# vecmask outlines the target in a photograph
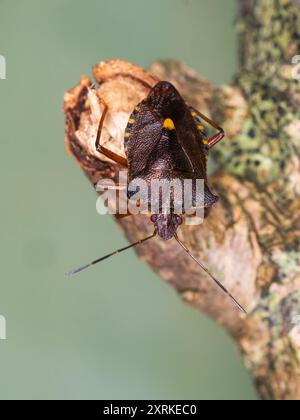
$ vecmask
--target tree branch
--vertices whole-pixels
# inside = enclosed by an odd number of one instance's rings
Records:
[[[291,59],[300,49],[299,1],[295,0],[240,0],[240,15],[238,24],[241,40],[240,52],[241,62],[235,84],[216,88],[183,64],[171,61],[154,63],[149,74],[139,67],[119,60],[98,64],[93,71],[99,94],[109,104],[109,114],[106,120],[102,139],[113,150],[124,155],[123,136],[128,117],[135,105],[145,97],[149,89],[144,81],[153,86],[158,79],[172,81],[189,103],[223,124],[228,137],[212,155],[219,169],[211,178],[214,192],[220,196],[220,202],[214,207],[201,227],[184,226],[179,233],[180,239],[218,276],[249,312],[248,317],[238,313],[231,303],[182,251],[175,241],[165,242],[158,239],[137,248],[138,253],[161,277],[177,290],[184,301],[207,313],[228,330],[240,346],[246,365],[250,370],[262,397],[266,399],[300,399],[300,327],[296,322],[300,314],[300,205],[299,201],[300,187],[300,125],[299,121],[300,83],[291,77],[292,71]],[[66,117],[66,145],[93,184],[102,178],[116,178],[119,168],[94,150],[94,144],[97,127],[101,112],[87,77],[82,77],[80,84],[66,93],[64,107]],[[148,217],[142,215],[118,220],[131,243],[153,231]]]

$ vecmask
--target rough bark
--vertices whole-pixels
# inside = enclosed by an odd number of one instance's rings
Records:
[[[300,314],[300,151],[300,121],[299,117],[300,83],[292,77],[292,57],[300,52],[300,3],[296,0],[240,0],[238,27],[240,38],[240,67],[234,84],[218,88],[213,86],[183,64],[171,61],[153,63],[149,73],[132,64],[115,60],[97,65],[93,72],[99,93],[109,105],[110,111],[105,123],[103,139],[114,150],[123,154],[123,134],[128,116],[136,104],[147,95],[148,89],[143,80],[152,85],[159,79],[172,81],[188,102],[222,124],[228,136],[211,155],[218,169],[210,179],[214,192],[220,196],[220,200],[200,227],[183,226],[179,233],[180,237],[196,256],[206,263],[248,310],[248,316],[241,315],[232,304],[182,251],[175,241],[165,242],[158,239],[136,248],[139,255],[166,281],[177,290],[183,301],[208,314],[227,329],[239,345],[246,365],[253,376],[259,393],[265,399],[300,399],[300,326],[296,324]],[[103,177],[115,178],[119,168],[94,150],[96,128],[101,112],[94,95],[89,89],[91,81],[83,76],[79,85],[65,94],[66,132],[66,145],[93,184]],[[146,216],[136,216],[118,220],[130,243],[152,232],[152,225]]]

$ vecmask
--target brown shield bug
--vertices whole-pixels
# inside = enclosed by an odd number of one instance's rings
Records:
[[[200,179],[204,181],[204,190],[201,197],[203,208],[209,208],[219,200],[210,190],[207,183],[207,158],[209,150],[224,138],[224,130],[214,122],[193,108],[188,106],[174,86],[166,81],[160,81],[150,91],[147,97],[135,107],[129,119],[124,136],[124,145],[126,158],[101,145],[101,133],[108,108],[105,102],[99,98],[104,109],[99,124],[95,146],[98,151],[118,164],[127,168],[129,181],[140,178],[149,183],[153,178],[173,180]],[[223,285],[215,278],[203,264],[194,257],[178,237],[177,230],[183,221],[184,214],[177,214],[174,210],[174,202],[171,201],[168,213],[163,207],[163,202],[159,207],[157,212],[151,214],[151,221],[154,225],[154,231],[152,235],[111,253],[84,266],[72,271],[67,275],[73,275],[116,254],[143,243],[158,235],[164,240],[175,239],[184,250],[213,280],[233,301],[241,311],[246,312],[242,307]],[[217,130],[215,134],[209,138],[205,136],[204,131],[203,120]],[[192,188],[192,205],[196,206],[199,201],[196,192]],[[119,184],[116,189],[123,188]]]

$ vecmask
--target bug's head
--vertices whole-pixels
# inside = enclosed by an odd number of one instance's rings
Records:
[[[153,110],[158,112],[165,117],[171,117],[177,112],[181,112],[182,101],[181,97],[175,87],[169,82],[165,81],[161,81],[156,84],[152,89],[149,94],[148,98],[148,102],[150,106]]]
[[[174,214],[170,213],[172,214],[154,214],[151,216],[151,220],[154,224],[157,232],[160,237],[165,240],[169,240],[173,238],[176,232],[178,227],[182,224],[183,220],[181,216]]]

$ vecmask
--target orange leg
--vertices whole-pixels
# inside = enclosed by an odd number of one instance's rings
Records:
[[[197,110],[193,108],[194,112],[196,112],[200,118],[207,122],[208,123],[217,130],[218,130],[218,132],[210,138],[208,140],[208,144],[207,146],[209,150],[211,149],[224,138],[225,134],[223,129],[216,123],[215,122],[204,115]]]
[[[105,118],[107,114],[108,110],[108,106],[104,100],[97,95],[100,102],[104,109],[102,114],[100,120],[98,128],[96,140],[95,144],[96,150],[108,158],[119,164],[123,166],[128,167],[128,164],[127,159],[117,154],[103,146],[102,146],[100,141],[101,139],[101,135]]]

